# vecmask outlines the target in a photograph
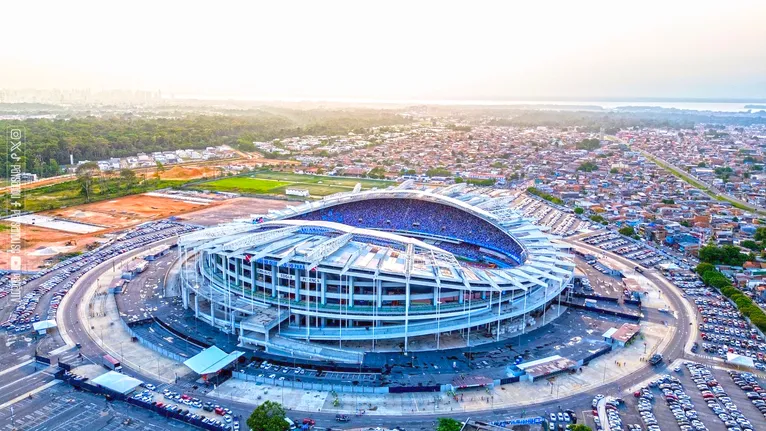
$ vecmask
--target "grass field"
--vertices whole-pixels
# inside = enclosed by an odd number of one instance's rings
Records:
[[[351,191],[357,183],[362,183],[362,189],[385,188],[396,183],[390,181],[350,178],[344,178],[286,173],[267,171],[252,174],[248,176],[226,178],[198,184],[194,188],[219,191],[254,194],[284,195],[287,188],[292,187],[307,189],[312,196],[325,196],[340,192]]]
[[[87,203],[85,197],[81,192],[81,187],[78,181],[68,181],[57,184],[30,189],[23,191],[24,206],[23,210],[30,211],[44,211]],[[108,199],[145,192],[167,187],[180,186],[187,181],[160,180],[148,180],[144,183],[127,188],[120,186],[117,180],[110,179],[102,183],[98,182],[94,184],[91,202],[95,202]],[[0,206],[6,211],[10,210],[9,196],[5,195],[0,198]]]

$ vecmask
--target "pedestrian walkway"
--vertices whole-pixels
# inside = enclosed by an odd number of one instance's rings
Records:
[[[549,380],[544,379],[534,382],[518,382],[493,388],[462,389],[458,391],[457,400],[446,393],[366,394],[337,393],[269,386],[233,379],[226,382],[211,391],[210,395],[245,403],[260,403],[269,400],[281,403],[289,410],[355,414],[360,410],[365,410],[367,415],[406,415],[456,412],[467,413],[492,409],[531,405],[582,392],[595,392],[597,388],[620,380],[648,365],[642,358],[649,352],[664,346],[672,336],[673,328],[645,321],[642,325],[642,339],[593,361],[574,374],[561,374]],[[618,395],[621,388],[617,386],[614,395]]]
[[[166,357],[132,340],[129,332],[118,311],[114,295],[106,292],[112,279],[121,275],[121,270],[119,266],[114,270],[110,269],[101,274],[96,282],[89,286],[81,286],[87,290],[81,303],[89,305],[78,307],[79,318],[89,335],[101,348],[120,361],[123,365],[135,370],[140,374],[145,374],[160,381],[171,383],[192,372],[180,363]]]

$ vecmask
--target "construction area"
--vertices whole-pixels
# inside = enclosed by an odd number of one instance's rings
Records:
[[[158,191],[27,215],[14,218],[21,224],[21,244],[22,270],[33,271],[55,264],[59,258],[87,250],[107,241],[121,230],[146,222],[172,217],[180,221],[203,225],[212,225],[240,218],[246,218],[254,214],[265,214],[270,209],[283,209],[290,203],[283,200],[234,197],[230,195],[214,194],[204,195],[194,192]],[[10,255],[7,251],[10,247],[11,235],[0,235],[0,268],[10,268]],[[10,231],[10,218],[0,222],[0,230]]]

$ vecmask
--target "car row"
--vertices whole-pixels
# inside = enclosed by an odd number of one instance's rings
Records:
[[[155,401],[155,393],[149,390],[145,390],[130,397],[128,402],[152,410],[169,417],[186,422],[195,426],[217,431],[230,430],[239,430],[239,421],[234,419],[230,416],[223,420],[215,419],[189,409],[187,405],[182,404],[173,404],[171,400],[166,398],[166,401]],[[177,401],[173,398],[172,401]]]
[[[729,374],[734,383],[740,387],[740,389],[744,391],[746,396],[765,418],[766,416],[766,392],[760,383],[752,373],[734,371],[730,369]]]
[[[526,196],[514,202],[512,206],[515,210],[521,213],[526,217],[534,220],[536,224],[550,228],[550,232],[555,235],[570,236],[585,228],[598,229],[595,225],[581,217],[573,215],[569,209],[556,207],[548,202],[536,197]]]
[[[662,431],[653,410],[653,404],[654,396],[648,387],[643,387],[634,393],[634,396],[638,398],[638,402],[637,409],[646,430],[649,431]],[[645,429],[638,424],[628,425],[628,429],[637,431]]]
[[[733,304],[718,291],[706,286],[695,272],[686,271],[668,274],[669,279],[684,292],[684,296],[691,301],[696,308],[700,318],[699,325],[700,337],[703,341],[702,347],[705,352],[723,359],[728,359],[728,354],[737,354],[753,359],[755,367],[761,370],[766,370],[766,342],[756,329],[747,321]]]
[[[700,316],[699,328],[703,351],[726,360],[729,353],[736,354],[752,358],[756,367],[760,369],[766,369],[766,344],[760,334],[742,316],[735,306],[715,290],[705,287],[684,288],[687,297],[692,300]]]
[[[661,254],[662,253],[649,248],[644,244],[614,232],[604,232],[582,239],[585,243],[596,246],[604,250],[610,251],[640,263],[643,267],[653,267],[663,262],[668,261],[670,256]],[[678,260],[676,257],[672,259]]]
[[[618,411],[618,407],[622,403],[622,399],[608,399],[604,401],[605,407],[605,416],[602,420],[598,410],[598,405],[606,397],[602,394],[597,394],[592,401],[592,413],[594,417],[593,419],[596,426],[596,430],[600,431],[604,429],[606,424],[611,431],[622,431],[623,423]]]
[[[613,232],[602,232],[583,239],[584,242],[591,245],[596,245],[621,238],[620,234]]]
[[[700,364],[692,362],[686,362],[685,364],[689,371],[693,382],[697,385],[698,390],[708,406],[724,425],[728,431],[753,431],[754,428],[750,421],[741,413],[734,402],[714,376],[711,370]]]
[[[708,429],[701,421],[690,396],[685,391],[678,377],[667,375],[663,375],[658,379],[649,384],[659,389],[662,393],[668,407],[670,411],[673,415],[681,431],[707,431]]]
[[[129,232],[122,238],[112,243],[103,245],[98,248],[68,259],[28,277],[23,283],[26,284],[52,273],[50,277],[25,294],[10,315],[8,320],[2,323],[0,327],[13,332],[24,332],[32,329],[32,323],[40,319],[36,311],[43,296],[55,289],[48,306],[46,315],[49,319],[54,317],[59,304],[76,280],[102,262],[123,253],[163,239],[169,238],[198,229],[198,227],[171,222],[162,221],[144,225]]]

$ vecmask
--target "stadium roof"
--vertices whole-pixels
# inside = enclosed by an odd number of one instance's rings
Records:
[[[569,253],[561,250],[548,234],[542,232],[540,227],[504,206],[513,192],[501,189],[498,195],[482,202],[477,207],[459,199],[464,189],[448,187],[434,192],[396,189],[341,193],[316,201],[278,211],[270,211],[266,222],[256,224],[244,221],[189,234],[180,238],[179,244],[196,244],[195,248],[254,261],[309,270],[321,265],[344,274],[357,271],[377,276],[416,277],[423,279],[438,279],[439,283],[449,282],[473,289],[494,290],[525,289],[535,286],[546,286],[549,280],[560,281],[570,276],[575,264],[567,259]],[[287,218],[336,205],[371,199],[420,199],[455,207],[487,221],[518,244],[526,255],[518,266],[466,265],[445,249],[456,243],[455,239],[432,233],[413,232],[414,239],[409,234],[354,226],[325,220],[292,220]],[[257,214],[253,220],[261,219]]]
[[[115,371],[109,371],[91,380],[91,382],[118,393],[126,394],[132,391],[137,387],[142,384],[142,381]]]
[[[236,351],[228,354],[216,346],[211,346],[184,362],[185,365],[197,374],[202,375],[216,373],[244,354],[244,352]]]

